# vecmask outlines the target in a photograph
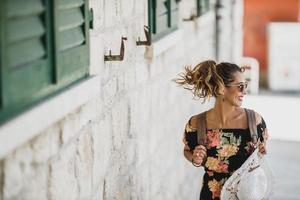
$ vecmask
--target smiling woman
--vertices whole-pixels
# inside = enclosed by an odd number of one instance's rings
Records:
[[[212,60],[208,60],[198,64],[194,68],[186,67],[184,72],[180,74],[180,78],[174,79],[176,83],[191,91],[194,95],[194,97],[205,100],[211,97],[216,99],[214,107],[209,110],[191,117],[185,126],[184,133],[184,157],[197,167],[203,166],[205,171],[200,197],[201,200],[220,199],[222,187],[232,174],[241,167],[257,147],[261,154],[266,154],[266,141],[268,136],[265,122],[261,116],[255,112],[241,107],[248,83],[245,80],[242,68],[235,64],[224,62],[218,64]]]

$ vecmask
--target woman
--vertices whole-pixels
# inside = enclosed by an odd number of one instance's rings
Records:
[[[199,123],[199,119],[198,115],[192,116],[188,121],[185,127],[184,136],[184,157],[195,166],[203,166],[205,171],[200,196],[200,200],[220,199],[220,193],[223,185],[233,172],[239,168],[245,161],[249,157],[255,146],[258,146],[261,153],[266,155],[266,141],[268,136],[265,122],[259,114],[255,113],[257,127],[259,139],[258,144],[251,143],[251,136],[247,121],[247,116],[245,110],[241,107],[243,99],[246,93],[247,83],[242,73],[242,68],[234,64],[224,62],[217,65],[215,61],[207,60],[197,65],[192,69],[188,67],[185,68],[185,72],[181,74],[181,78],[175,79],[175,82],[192,91],[195,97],[206,99],[212,97],[216,99],[214,107],[206,112],[206,136],[205,145],[197,145],[197,128]]]

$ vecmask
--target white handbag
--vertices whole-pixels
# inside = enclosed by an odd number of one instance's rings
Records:
[[[259,152],[258,147],[251,155],[243,164],[240,168],[233,173],[225,183],[222,188],[220,199],[223,200],[262,200],[269,199],[272,194],[274,187],[275,179],[272,171],[268,164],[266,158],[262,156]]]

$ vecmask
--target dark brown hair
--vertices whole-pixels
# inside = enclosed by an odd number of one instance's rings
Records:
[[[222,62],[218,64],[212,60],[208,60],[198,64],[193,68],[186,66],[184,72],[178,75],[181,77],[172,80],[178,84],[178,85],[182,86],[186,89],[190,90],[194,95],[194,97],[203,98],[205,102],[205,100],[213,96],[216,97],[220,95],[220,90],[225,86],[234,81],[234,73],[239,72],[243,72],[242,68],[241,68],[235,64],[230,63],[226,62]]]

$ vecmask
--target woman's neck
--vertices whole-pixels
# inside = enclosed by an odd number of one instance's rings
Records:
[[[232,105],[225,101],[225,102],[218,98],[217,98],[214,106],[212,110],[214,119],[220,122],[223,127],[226,124],[228,124],[228,121],[233,119],[238,109],[237,107]]]

